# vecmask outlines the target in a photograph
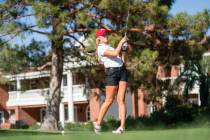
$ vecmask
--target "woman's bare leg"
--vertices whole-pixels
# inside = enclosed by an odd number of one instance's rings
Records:
[[[125,128],[126,110],[125,98],[125,94],[127,86],[127,82],[123,81],[120,81],[119,83],[119,87],[117,95],[117,100],[119,108],[119,115],[121,123],[120,127],[123,128]]]
[[[106,86],[106,97],[105,101],[101,107],[101,109],[100,109],[98,118],[97,123],[99,125],[101,124],[104,117],[108,109],[112,103],[116,95],[116,93],[118,86]]]

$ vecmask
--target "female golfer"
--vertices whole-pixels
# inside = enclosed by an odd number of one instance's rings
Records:
[[[123,63],[123,59],[120,56],[123,45],[126,41],[127,37],[123,37],[121,40],[118,44],[116,48],[112,48],[109,44],[107,37],[107,30],[105,29],[98,29],[96,32],[96,47],[97,54],[100,60],[104,65],[105,69],[105,73],[106,77],[105,76],[106,88],[106,97],[105,101],[102,105],[99,112],[98,118],[96,122],[93,122],[94,130],[96,133],[100,133],[101,129],[101,124],[104,117],[108,109],[112,103],[115,97],[117,97],[117,100],[119,108],[119,116],[121,124],[120,124],[119,128],[113,131],[112,132],[116,134],[120,134],[124,132],[125,132],[125,128],[126,110],[125,99],[125,95],[127,84],[127,80],[128,78],[126,69]]]

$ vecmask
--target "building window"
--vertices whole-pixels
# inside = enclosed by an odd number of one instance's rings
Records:
[[[73,85],[78,85],[85,84],[85,77],[84,73],[80,72],[73,72]]]
[[[31,84],[31,79],[23,79],[25,80],[21,80],[21,89],[22,91],[29,90],[31,89],[30,82]]]
[[[50,81],[50,77],[41,77],[43,78],[39,79],[39,83],[40,87],[38,87],[42,89],[43,88],[49,88]]]
[[[37,89],[38,88],[37,85],[38,79],[36,80],[32,80],[28,81],[30,82],[30,89]]]
[[[3,123],[4,117],[4,112],[2,111],[0,111],[0,124]]]
[[[88,105],[86,108],[86,120],[89,121],[90,119],[90,107]]]
[[[9,85],[9,91],[17,91],[17,82],[15,81],[10,81],[8,87]]]
[[[77,106],[74,106],[74,119],[77,123],[78,121],[78,111]]]
[[[68,119],[68,107],[65,107],[64,110],[64,118],[66,122]]]
[[[24,90],[22,91],[27,90],[40,89],[49,88],[49,86],[50,78],[48,77],[39,77],[41,78],[27,79],[21,80],[21,90]]]
[[[40,122],[43,122],[44,120],[44,118],[46,114],[46,110],[47,109],[43,108],[41,109],[40,110]]]
[[[68,85],[67,80],[67,75],[63,75],[63,86],[67,86]]]

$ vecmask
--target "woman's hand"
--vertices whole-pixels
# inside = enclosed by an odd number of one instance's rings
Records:
[[[120,41],[118,45],[114,51],[110,50],[106,50],[104,53],[104,56],[110,56],[108,57],[112,56],[111,57],[115,56],[119,56],[120,53],[123,45],[126,41],[127,43],[127,38],[125,35]]]
[[[127,42],[127,36],[124,36],[120,41],[121,44],[125,44],[123,43]]]

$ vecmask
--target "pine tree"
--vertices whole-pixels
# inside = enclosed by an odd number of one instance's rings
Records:
[[[3,46],[7,42],[14,37],[18,35],[27,35],[31,33],[38,33],[47,36],[50,42],[51,46],[51,75],[49,89],[49,97],[47,101],[47,108],[46,115],[44,119],[44,123],[42,125],[42,129],[49,130],[58,130],[58,122],[59,106],[61,98],[60,94],[60,89],[63,71],[64,51],[64,43],[70,43],[71,45],[74,40],[77,40],[74,33],[84,32],[88,32],[90,30],[79,24],[80,20],[78,16],[81,10],[88,11],[87,6],[81,3],[83,1],[65,0],[53,0],[47,1],[43,0],[16,0],[18,1],[10,0],[5,0],[1,2],[1,21],[0,30],[2,35],[1,37],[5,41],[0,45]],[[27,19],[27,17],[36,17],[36,22],[31,23],[22,19]]]

